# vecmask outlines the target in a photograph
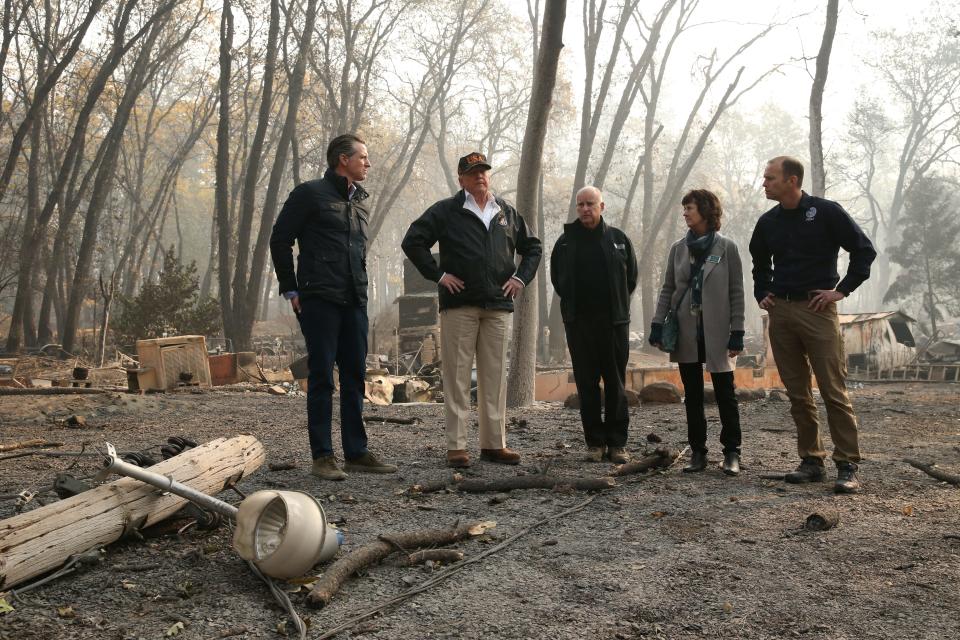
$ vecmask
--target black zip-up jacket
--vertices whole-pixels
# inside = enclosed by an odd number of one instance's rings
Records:
[[[802,294],[815,289],[838,291],[848,296],[869,277],[871,265],[877,254],[871,242],[850,215],[836,202],[808,195],[804,191],[797,209],[789,210],[778,204],[760,217],[753,232],[749,247],[753,262],[754,296],[759,302],[769,293],[778,296]],[[841,281],[837,266],[838,252],[841,247],[849,253],[850,257],[846,276]]]
[[[411,224],[402,242],[402,249],[424,278],[437,283],[445,272],[464,280],[464,290],[452,295],[443,287],[438,285],[440,310],[464,306],[513,311],[513,300],[504,295],[502,287],[514,274],[528,287],[534,278],[541,258],[542,249],[540,240],[529,234],[526,224],[515,208],[499,197],[493,196],[501,211],[491,221],[489,231],[478,216],[464,208],[465,194],[463,189],[453,196],[436,202]],[[439,265],[432,255],[431,247],[439,242]],[[518,267],[515,263],[515,254],[522,256]]]
[[[613,325],[630,323],[630,298],[636,287],[638,275],[638,266],[633,246],[627,235],[619,229],[609,225],[601,217],[600,224],[602,234],[601,245],[605,259],[609,288],[610,308],[608,312]],[[576,255],[578,243],[583,236],[581,223],[579,219],[564,225],[564,233],[558,238],[551,255],[551,280],[556,294],[560,296],[561,314],[564,322],[576,322]]]
[[[315,297],[343,305],[354,304],[365,305],[367,301],[366,249],[369,214],[362,202],[369,196],[356,182],[353,197],[348,199],[346,178],[328,169],[323,178],[305,182],[295,187],[288,197],[274,225],[270,241],[271,254],[282,294],[288,291],[298,291],[301,297]],[[292,247],[296,240],[299,252],[295,273]]]

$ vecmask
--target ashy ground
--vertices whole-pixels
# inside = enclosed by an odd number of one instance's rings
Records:
[[[579,510],[533,529],[440,584],[340,633],[337,638],[883,638],[948,639],[960,636],[960,491],[905,464],[903,458],[921,459],[960,474],[960,384],[874,385],[850,390],[862,427],[864,491],[855,496],[833,496],[830,483],[796,486],[760,477],[796,466],[795,441],[787,404],[769,399],[743,404],[744,473],[733,479],[720,473],[715,408],[711,414],[711,468],[703,474],[681,474],[682,462],[662,473],[623,479]],[[0,397],[0,443],[42,436],[74,451],[111,441],[122,450],[156,449],[171,435],[202,441],[242,433],[254,433],[266,446],[268,463],[294,461],[296,469],[272,472],[265,466],[240,484],[244,493],[263,488],[303,489],[316,495],[347,535],[343,554],[382,535],[476,520],[497,521],[490,534],[458,545],[469,558],[591,497],[583,493],[530,490],[501,495],[449,492],[409,495],[411,485],[446,477],[441,405],[370,407],[370,415],[419,417],[416,425],[369,423],[371,448],[401,466],[394,476],[352,476],[343,483],[320,482],[308,475],[303,396],[209,392],[31,398]],[[15,610],[0,615],[0,639],[9,640],[68,638],[218,638],[229,632],[244,638],[276,638],[293,633],[284,613],[230,547],[230,529],[202,532],[194,528],[119,542],[105,548],[99,563],[8,600]],[[478,463],[467,474],[486,479],[544,470],[566,477],[599,477],[611,472],[608,464],[585,464],[578,414],[557,404],[542,403],[511,413],[509,444],[525,454],[520,468]],[[289,584],[293,604],[309,621],[311,638],[445,570],[402,567],[388,561],[349,581],[326,609],[307,608],[305,589]],[[632,408],[630,450],[635,456],[650,448],[648,433],[679,449],[686,445],[682,404]],[[35,455],[0,461],[0,495],[42,490],[72,461]],[[840,512],[840,525],[821,534],[804,531],[805,516],[830,507]],[[99,459],[82,457],[70,473],[92,476]],[[87,418],[84,428],[69,428],[63,419],[76,413]],[[0,519],[14,515],[15,501],[0,500]]]

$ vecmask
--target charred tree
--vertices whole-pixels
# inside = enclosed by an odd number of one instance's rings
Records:
[[[540,48],[534,74],[533,90],[527,120],[518,175],[517,209],[523,214],[532,236],[540,235],[539,222],[535,214],[538,209],[543,149],[556,79],[560,53],[563,47],[562,37],[566,11],[566,0],[547,0],[545,7]],[[507,403],[510,407],[529,406],[534,400],[536,369],[536,350],[539,321],[538,310],[538,290],[528,285],[518,299],[514,322],[513,352],[508,380]]]
[[[818,197],[823,197],[825,193],[825,172],[822,133],[822,107],[823,95],[828,73],[828,69],[838,18],[838,0],[828,0],[825,26],[821,45],[816,61],[816,70],[810,96],[809,109],[809,134],[810,160],[812,183],[811,194]]]

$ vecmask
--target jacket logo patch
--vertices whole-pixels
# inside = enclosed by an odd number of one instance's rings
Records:
[[[614,243],[614,248],[621,251],[625,250],[625,243]]]
[[[818,210],[814,207],[810,207],[805,213],[805,221],[810,222],[814,221]]]
[[[719,255],[710,255],[706,258],[706,262],[709,263],[715,264],[719,264],[721,260],[721,256]]]

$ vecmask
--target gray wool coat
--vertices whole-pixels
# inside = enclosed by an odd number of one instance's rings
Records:
[[[706,367],[707,371],[716,372],[732,371],[735,367],[735,359],[727,357],[727,347],[731,331],[742,331],[744,327],[744,294],[742,264],[736,244],[718,233],[704,266],[702,305]],[[691,273],[691,257],[683,237],[671,247],[653,322],[662,323],[669,308],[675,308],[680,295],[684,295],[678,312],[679,330],[678,346],[675,352],[670,354],[671,362],[698,362],[697,339],[697,318],[689,312],[693,293],[688,290]]]

